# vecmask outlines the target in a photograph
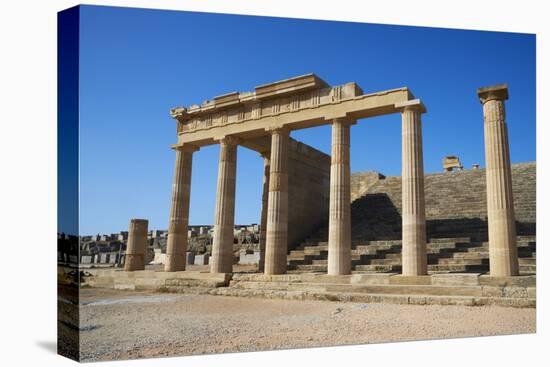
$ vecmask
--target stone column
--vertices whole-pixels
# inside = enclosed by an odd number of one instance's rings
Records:
[[[124,269],[126,271],[145,270],[145,254],[147,247],[148,220],[142,219],[131,219],[129,225],[128,236]]]
[[[165,263],[165,271],[169,272],[185,270],[186,264],[186,253],[187,249],[190,194],[192,167],[192,162],[193,152],[199,148],[189,145],[181,145],[174,148],[176,151],[176,157],[172,190],[172,202],[168,232]]]
[[[210,269],[211,273],[231,273],[233,265],[234,222],[235,202],[236,175],[237,153],[237,139],[230,136],[220,139],[220,156],[219,161],[217,190],[213,237],[212,254]]]
[[[350,125],[355,122],[342,119],[335,119],[332,123],[331,175],[330,178],[330,198],[329,221],[328,256],[328,275],[343,275],[351,273],[351,221],[350,178]]]
[[[406,276],[427,275],[426,231],[423,160],[421,113],[427,112],[420,100],[412,100],[395,106],[401,108],[402,118],[402,274]]]
[[[511,172],[507,126],[505,120],[505,109],[504,102],[508,97],[508,89],[506,84],[477,89],[477,93],[483,106],[486,171],[489,242],[489,249],[490,271],[491,276],[514,276],[519,274],[518,256],[517,252],[515,218],[513,200]]]
[[[286,274],[287,264],[288,213],[288,157],[289,131],[283,128],[270,129],[271,135],[271,159],[269,185],[266,238],[265,274]]]
[[[267,218],[268,204],[270,173],[270,162],[269,153],[262,154],[264,165],[263,187],[262,198],[262,205],[260,225],[259,242],[260,248],[259,271],[263,273],[265,266],[265,258]]]

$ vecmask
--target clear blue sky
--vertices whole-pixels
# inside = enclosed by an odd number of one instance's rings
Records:
[[[476,95],[476,87],[509,82],[510,94],[507,110],[512,162],[535,161],[535,35],[334,22],[105,7],[83,6],[81,10],[80,65],[80,234],[116,232],[127,228],[129,218],[149,218],[151,228],[167,229],[175,154],[168,146],[176,142],[175,124],[169,115],[169,108],[194,104],[230,91],[250,91],[257,85],[312,72],[333,86],[355,80],[366,93],[406,86],[429,108],[423,119],[425,172],[439,172],[444,155],[459,155],[466,168],[475,162],[484,166],[482,110]],[[399,114],[359,121],[352,129],[351,171],[375,170],[387,175],[401,175],[401,127]],[[194,155],[190,224],[209,224],[213,221],[219,147],[211,146],[202,149]],[[261,198],[262,161],[257,153],[241,147],[238,152],[236,223],[259,222]],[[293,131],[292,136],[325,152],[330,153],[330,127]]]

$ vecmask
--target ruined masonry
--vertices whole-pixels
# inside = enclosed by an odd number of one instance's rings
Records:
[[[170,113],[176,121],[177,143],[172,146],[176,155],[171,207],[164,272],[143,271],[115,273],[113,269],[104,278],[91,280],[92,285],[127,289],[150,288],[184,292],[191,286],[210,294],[227,295],[426,304],[494,304],[523,307],[535,307],[535,243],[534,182],[536,173],[534,163],[511,167],[505,112],[508,89],[506,84],[478,89],[485,141],[486,169],[463,170],[457,157],[449,157],[444,173],[424,175],[423,159],[422,116],[428,110],[407,87],[365,94],[355,82],[332,87],[315,75],[310,74],[256,87],[253,92],[232,92],[194,106],[173,108]],[[233,273],[233,241],[237,156],[239,145],[258,152],[264,163],[264,172],[261,219],[259,273]],[[190,190],[193,156],[202,146],[220,144],[213,241],[210,274],[185,271]],[[387,114],[400,114],[402,126],[402,176],[387,178],[376,172],[350,174],[350,134],[358,120]],[[330,124],[332,128],[332,148],[329,156],[290,138],[290,131]],[[135,252],[137,234],[131,222],[126,271],[143,268]]]
[[[330,176],[328,250],[328,275],[343,275],[351,273],[351,186],[349,154],[350,128],[358,119],[392,113],[401,113],[402,124],[402,274],[409,276],[427,275],[426,229],[421,115],[427,111],[424,105],[406,87],[365,95],[355,82],[332,88],[315,75],[311,74],[257,87],[253,93],[230,93],[188,108],[181,107],[172,110],[172,115],[177,121],[178,142],[174,147],[178,155],[189,155],[188,162],[177,158],[175,171],[172,213],[169,232],[171,255],[173,264],[167,262],[166,271],[184,270],[185,264],[186,240],[179,235],[188,228],[191,153],[206,145],[221,144],[220,156],[213,253],[212,273],[228,273],[232,271],[232,240],[231,231],[234,225],[236,154],[237,144],[256,150],[269,161],[267,204],[261,210],[266,212],[265,253],[260,255],[265,274],[286,274],[289,229],[302,224],[289,218],[289,131],[332,123],[332,144]],[[492,276],[518,276],[518,262],[507,129],[504,118],[504,100],[508,99],[507,85],[501,85],[477,90],[483,108],[485,133],[490,269]],[[323,215],[322,211],[312,212],[313,217]]]

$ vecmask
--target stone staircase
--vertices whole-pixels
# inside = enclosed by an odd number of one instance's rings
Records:
[[[431,174],[425,175],[425,186],[427,231],[428,273],[457,272],[488,272],[489,268],[485,173],[484,169]],[[368,181],[362,187],[356,178],[355,186],[364,188],[361,196],[355,193],[356,200],[351,204],[352,224],[352,270],[356,272],[401,272],[401,177],[390,177],[367,175]],[[536,163],[512,164],[512,176],[520,268],[522,274],[536,273]],[[288,255],[289,270],[296,272],[327,271],[327,257],[328,223],[324,223],[314,234],[291,249]]]
[[[512,307],[536,307],[536,276],[532,275],[502,278],[475,273],[461,274],[439,274],[415,277],[409,277],[396,274],[385,274],[375,273],[340,276],[312,273],[274,275],[234,273],[229,286],[212,289],[207,293],[214,295],[284,299],[289,300],[315,300],[370,303],[374,302],[425,305],[460,305],[471,306],[494,305]]]
[[[474,272],[481,273],[489,271],[489,250],[487,241],[481,242],[472,241],[470,237],[456,237],[454,238],[434,238],[427,244],[428,260],[428,270],[430,274],[450,272]],[[353,241],[352,246],[352,272],[401,272],[401,240],[376,240],[374,241]],[[291,272],[327,272],[328,245],[326,241],[309,240],[301,244],[288,255],[288,267]],[[531,274],[536,273],[536,244],[534,236],[518,236],[518,251],[521,274]]]

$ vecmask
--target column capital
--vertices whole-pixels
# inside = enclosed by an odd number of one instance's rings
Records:
[[[265,128],[265,131],[269,132],[271,134],[281,134],[279,135],[287,134],[287,136],[290,132],[290,130],[288,127],[280,125],[273,125],[275,126],[270,126]]]
[[[426,113],[427,111],[426,107],[425,106],[420,99],[412,99],[414,100],[409,100],[407,101],[394,104],[394,107],[401,112],[408,111],[415,111],[421,113]]]
[[[500,84],[486,87],[478,88],[477,93],[480,100],[480,103],[484,104],[491,100],[499,100],[503,101],[508,99],[508,86],[505,82],[504,84]]]
[[[358,122],[354,119],[349,117],[340,117],[338,118],[334,118],[330,120],[330,124],[339,123],[344,124],[349,126],[354,125]]]
[[[200,148],[200,147],[190,144],[173,144],[172,146],[171,144],[171,149],[186,152],[191,152],[191,153],[199,150]]]
[[[271,151],[267,150],[269,151],[262,151],[258,152],[261,157],[264,158],[270,159],[271,153]]]
[[[234,145],[238,145],[241,141],[241,139],[235,136],[227,135],[226,136],[216,137],[214,137],[214,140],[218,142],[219,144]]]

